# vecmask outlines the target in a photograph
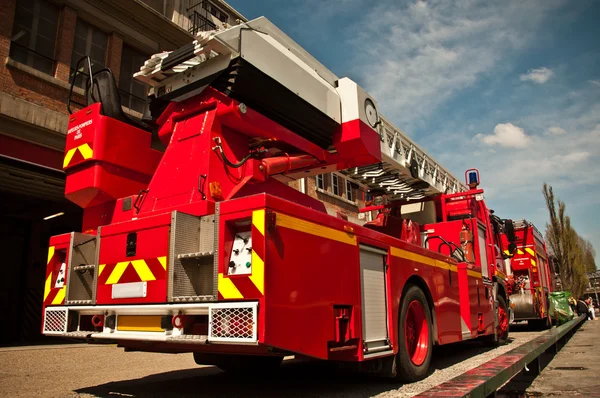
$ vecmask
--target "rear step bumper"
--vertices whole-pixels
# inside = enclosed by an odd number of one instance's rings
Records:
[[[258,344],[258,302],[228,302],[223,303],[141,305],[59,306],[45,308],[44,315],[43,333],[49,335],[88,339],[127,340],[192,344],[227,343]],[[207,333],[194,334],[194,323],[207,325]],[[101,325],[91,328],[89,326],[90,315],[101,317]],[[175,315],[182,317],[182,327],[176,327],[170,322]]]

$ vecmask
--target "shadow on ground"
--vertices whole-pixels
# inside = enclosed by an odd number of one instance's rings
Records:
[[[402,387],[401,383],[368,374],[336,369],[333,365],[327,363],[292,360],[285,362],[279,370],[269,373],[256,376],[246,375],[236,375],[225,373],[214,367],[207,367],[159,373],[141,378],[108,383],[96,386],[83,388],[75,392],[82,394],[89,394],[100,397],[130,396],[141,397],[189,397],[193,396],[212,397],[234,396],[289,397],[323,396],[334,397],[370,397],[388,391],[392,391]],[[454,365],[470,357],[494,349],[475,341],[434,348],[431,370],[444,369]]]

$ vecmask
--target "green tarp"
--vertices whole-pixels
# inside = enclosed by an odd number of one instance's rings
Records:
[[[550,293],[549,298],[550,302],[549,311],[551,318],[556,321],[558,325],[560,325],[574,318],[574,313],[569,304],[569,299],[571,296],[570,292],[563,291],[565,292],[556,292]]]

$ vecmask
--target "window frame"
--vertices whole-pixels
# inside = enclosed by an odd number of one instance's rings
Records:
[[[141,82],[135,79],[132,73],[129,77],[129,87],[124,87],[122,79],[129,74],[124,72],[123,64],[125,59],[124,54],[126,50],[132,52],[132,56],[142,56],[144,57],[144,61],[150,58],[150,56],[123,42],[121,57],[121,63],[119,71],[119,83],[118,87],[121,98],[121,105],[129,110],[143,114],[145,106],[145,104],[140,111],[131,106],[134,101],[147,102],[148,85]],[[133,93],[133,84],[139,84],[145,87],[145,94],[143,98],[138,96]],[[127,101],[123,101],[123,96],[127,96]],[[132,60],[136,60],[133,57]],[[133,73],[135,73],[134,69]]]
[[[217,6],[213,3],[209,1],[206,2],[207,6],[206,11],[213,16],[223,23],[229,23],[229,14],[223,11],[222,10],[221,8]],[[224,16],[225,20],[222,19],[222,16]],[[217,12],[220,15],[216,15]]]
[[[339,185],[339,181],[340,177],[336,174],[335,173],[331,173],[332,193],[333,194],[337,196],[342,196],[341,193],[341,191]]]
[[[321,174],[315,176],[315,180],[316,188],[319,189],[324,190],[325,188],[325,183],[324,176]],[[320,182],[320,184],[319,184],[319,180]]]
[[[77,18],[75,30],[73,37],[73,48],[71,54],[71,72],[69,78],[70,83],[75,75],[74,66],[81,57],[74,59],[75,52],[75,42],[82,37],[77,35],[77,23],[81,23],[86,25],[85,51],[83,55],[90,57],[92,73],[96,72],[107,67],[107,62],[109,46],[109,34],[96,26],[83,19]],[[106,38],[106,45],[104,48],[104,58],[101,65],[95,64],[95,62],[100,62],[92,58],[91,53],[92,46],[94,45],[93,35],[95,31],[101,32]],[[82,74],[81,86],[75,82],[75,86],[82,88],[84,88],[86,84],[84,78],[88,78]]]
[[[352,184],[349,180],[345,179],[346,199],[350,201],[354,201],[354,195],[353,191]]]
[[[21,61],[15,58],[13,51],[13,45],[17,47],[25,49],[27,56],[24,64],[42,73],[54,76],[56,68],[56,63],[57,39],[59,32],[59,25],[61,14],[61,9],[52,3],[45,3],[56,10],[56,18],[54,32],[54,38],[48,38],[44,36],[38,35],[38,32],[41,19],[47,19],[42,14],[41,6],[42,0],[33,0],[33,9],[31,11],[33,17],[31,23],[30,35],[29,42],[25,45],[17,42],[21,38],[14,39],[17,15],[19,4],[16,4],[15,12],[13,18],[13,28],[11,34],[11,39],[9,53],[9,57],[20,63]],[[38,37],[39,36],[52,42],[52,56],[50,57],[37,51],[36,48]],[[48,72],[35,66],[35,60],[36,56],[51,62],[50,69]],[[24,6],[20,7],[27,10]]]

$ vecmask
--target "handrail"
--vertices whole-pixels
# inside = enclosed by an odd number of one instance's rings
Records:
[[[86,85],[85,92],[87,97],[88,90],[93,78],[93,76],[91,64],[91,60],[89,56],[84,56],[78,60],[75,69],[75,73],[73,76],[71,83],[67,100],[67,109],[70,115],[72,114],[71,107],[71,101],[79,105],[85,106],[87,104],[82,104],[71,100],[72,95],[75,82],[79,73],[84,74],[82,75],[88,76],[88,81]],[[80,63],[85,60],[87,61],[88,69],[88,74],[81,71],[79,67]],[[93,89],[92,91],[92,97],[93,95]]]

